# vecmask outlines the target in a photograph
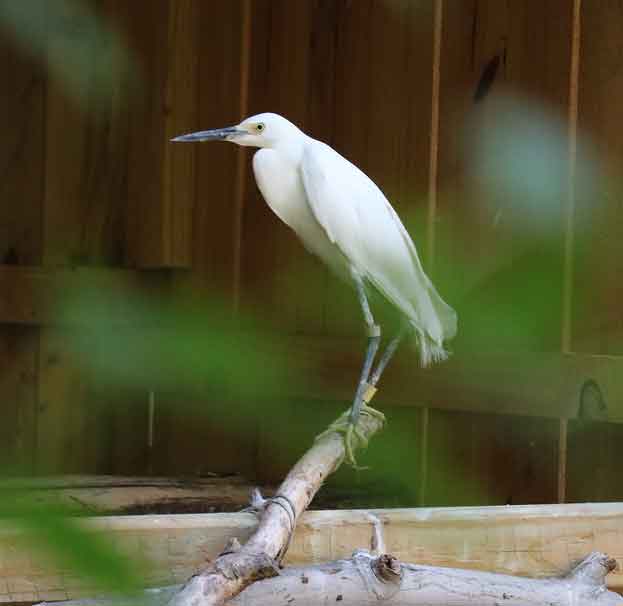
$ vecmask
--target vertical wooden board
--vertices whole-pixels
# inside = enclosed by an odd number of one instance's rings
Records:
[[[620,236],[623,225],[623,207],[620,194],[623,186],[620,175],[620,165],[623,158],[623,136],[620,129],[620,107],[617,100],[623,91],[623,75],[620,69],[620,23],[623,16],[623,2],[582,2],[581,18],[578,123],[581,146],[593,153],[592,160],[598,164],[594,173],[586,163],[592,159],[579,156],[576,183],[576,202],[574,226],[574,283],[572,309],[572,350],[604,354],[623,354],[623,316],[620,303],[623,296],[623,287],[620,277],[623,270],[623,246]]]
[[[193,214],[193,277],[202,285],[210,289],[211,296],[220,296],[230,299],[234,296],[234,281],[236,257],[234,235],[238,219],[234,201],[237,172],[236,147],[230,144],[210,144],[196,146],[196,202]],[[236,0],[231,2],[201,3],[199,9],[200,31],[210,34],[200,36],[198,47],[198,111],[196,121],[191,130],[202,130],[235,124],[240,121],[239,100],[241,81],[241,44],[243,13],[243,0]]]
[[[457,352],[483,349],[556,350],[560,347],[562,284],[561,204],[565,200],[568,170],[566,117],[569,84],[572,1],[554,0],[544,3],[531,1],[507,3],[479,0],[471,2],[445,2],[441,58],[439,189],[436,231],[436,267],[448,299],[459,309],[460,326],[456,346]]]
[[[0,34],[0,71],[2,75],[4,91],[0,99],[0,128],[3,134],[3,144],[0,148],[0,263],[15,264],[32,264],[40,262],[43,177],[45,71],[29,53],[43,41],[35,37],[45,31],[45,2],[33,2],[26,5],[13,6],[11,10],[20,12],[21,19],[27,19],[30,32],[21,31],[10,35],[6,28]],[[14,470],[24,473],[32,473],[36,434],[36,421],[38,345],[38,329],[3,326],[0,330],[0,458],[0,472]],[[33,36],[19,42],[20,34]]]
[[[30,328],[3,326],[0,334],[0,473],[15,472],[22,474],[30,474],[33,470],[36,442],[36,378],[38,358],[38,330]]]
[[[36,468],[38,473],[65,473],[81,471],[81,443],[86,437],[82,428],[85,418],[83,404],[86,380],[82,370],[67,347],[67,333],[61,329],[46,328],[42,333],[40,348],[39,383],[39,403],[37,421],[37,461]]]
[[[302,310],[309,309],[303,300],[310,294],[304,283],[305,267],[311,262],[296,236],[267,208],[254,183],[249,185],[242,216],[242,300],[245,305],[253,307],[255,312],[274,323],[277,329],[292,333],[301,325],[305,331],[305,325],[317,326],[321,316],[318,309],[312,311],[312,317],[305,316]],[[282,114],[304,130],[308,125],[310,87],[310,40],[314,2],[291,2],[283,0],[261,0],[253,3],[249,103],[249,114],[269,111]]]
[[[44,244],[43,262],[47,265],[97,263],[123,260],[124,244],[123,220],[126,195],[125,191],[128,123],[127,79],[131,76],[131,58],[119,28],[123,25],[124,5],[117,0],[84,3],[58,2],[48,10],[48,82],[46,98],[46,130]]]
[[[148,444],[149,412],[148,414],[149,394],[148,389],[141,390],[134,388],[115,387],[110,385],[100,389],[98,401],[101,402],[101,417],[106,426],[103,432],[103,442],[97,462],[98,468],[98,473],[109,473],[118,475],[133,474],[150,474],[153,470]],[[172,456],[170,451],[167,456]]]
[[[3,144],[0,148],[0,169],[3,177],[0,181],[0,263],[19,264],[33,264],[39,261],[41,252],[41,211],[43,156],[43,112],[45,81],[45,70],[7,33],[0,34],[0,63],[4,92],[0,99],[0,125],[3,135]],[[35,31],[44,31],[45,9],[44,3],[40,2],[39,10],[35,9],[36,3],[24,9],[29,18],[37,17],[41,22],[32,26]]]
[[[371,441],[367,450],[357,453],[357,460],[366,470],[356,471],[345,464],[327,482],[327,492],[338,499],[342,507],[408,507],[417,505],[419,488],[418,477],[421,453],[418,442],[421,411],[417,409],[394,407],[385,407],[379,402],[379,407],[387,416],[388,426]],[[284,401],[269,409],[270,413],[262,417],[259,429],[257,474],[259,482],[265,484],[278,484],[285,476],[291,467],[311,446],[316,435],[321,432],[347,408],[348,404],[344,402],[329,402],[297,399]],[[286,432],[275,432],[275,418],[279,418],[279,423],[288,428]],[[322,503],[323,495],[321,491],[317,500]]]
[[[568,434],[567,485],[566,490],[567,502],[602,502],[623,500],[623,489],[621,482],[620,462],[623,449],[623,425],[603,422],[575,420],[570,420]]]
[[[123,264],[127,257],[126,233],[128,158],[131,96],[129,90],[129,82],[138,77],[137,61],[127,43],[128,17],[129,7],[121,0],[98,0],[95,10],[99,26],[89,86],[88,133],[84,155],[84,173],[82,177],[83,214],[82,221],[83,229],[78,262],[116,264]]]
[[[69,2],[59,2],[48,14],[48,47],[49,64],[63,66],[58,70],[48,70],[46,97],[46,148],[45,163],[44,238],[43,262],[47,265],[61,265],[80,257],[83,223],[83,192],[81,188],[84,169],[84,151],[87,139],[88,96],[91,67],[95,59],[94,52],[95,36],[94,23],[85,16],[89,8]],[[68,77],[64,70],[73,75]]]
[[[48,85],[46,101],[45,207],[43,257],[44,265],[67,265],[91,263],[121,263],[125,255],[124,219],[126,202],[127,154],[129,120],[127,83],[134,75],[131,54],[125,44],[124,29],[127,25],[126,5],[118,0],[102,0],[81,4],[61,1],[48,11]],[[37,420],[37,471],[41,473],[83,472],[96,471],[102,463],[105,422],[101,423],[103,402],[95,396],[93,376],[76,348],[78,336],[68,329],[46,327],[41,330],[39,377],[39,414]],[[84,349],[88,355],[94,354],[92,347]]]
[[[236,402],[210,402],[194,397],[185,397],[180,394],[160,394],[156,393],[156,423],[154,429],[153,471],[157,475],[200,476],[212,473],[223,474],[242,474],[246,477],[252,477],[255,470],[256,452],[256,425],[255,416],[245,416]]]
[[[192,254],[192,213],[195,197],[195,184],[194,145],[172,145],[169,140],[176,135],[190,130],[196,121],[198,76],[197,72],[199,27],[198,11],[199,3],[193,0],[158,0],[150,5],[149,12],[140,4],[132,4],[130,35],[140,66],[139,76],[131,83],[133,96],[131,119],[128,184],[129,209],[127,219],[129,262],[138,267],[190,267]]]
[[[557,420],[534,417],[519,417],[436,410],[430,410],[428,449],[428,484],[426,488],[426,505],[439,505],[448,506],[476,504],[482,505],[542,503],[556,502],[557,489],[557,451],[558,424]]]
[[[339,23],[336,35],[335,70],[334,147],[364,171],[379,185],[402,218],[422,252],[424,245],[421,236],[424,232],[427,203],[432,96],[433,0],[422,2],[340,2]],[[325,318],[328,331],[344,334],[361,334],[361,315],[356,298],[348,288],[334,280],[329,280],[325,300]]]

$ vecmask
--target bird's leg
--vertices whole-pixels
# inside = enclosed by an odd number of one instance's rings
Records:
[[[390,342],[387,346],[380,360],[369,381],[370,385],[375,388],[383,372],[396,351],[407,330],[407,325],[403,323],[398,333]]]
[[[326,431],[317,438],[320,438],[335,431],[345,433],[344,443],[345,447],[345,458],[353,467],[358,468],[354,455],[353,439],[355,438],[365,447],[367,441],[363,435],[356,427],[362,410],[367,414],[381,417],[384,422],[384,415],[365,404],[370,388],[368,381],[374,360],[379,347],[381,336],[381,331],[379,326],[375,324],[366,295],[362,279],[359,275],[353,272],[353,278],[355,282],[368,333],[368,342],[365,357],[352,407]]]
[[[377,351],[379,347],[381,336],[381,330],[379,325],[375,324],[367,298],[362,280],[358,275],[354,275],[356,285],[359,299],[367,329],[368,335],[368,342],[364,362],[352,407],[350,411],[349,422],[352,427],[356,426],[361,412],[364,396],[369,386],[368,380]]]

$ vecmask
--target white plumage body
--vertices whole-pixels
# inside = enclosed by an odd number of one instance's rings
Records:
[[[253,160],[254,175],[259,188],[268,205],[282,221],[294,230],[309,251],[319,256],[338,275],[347,278],[354,273],[376,288],[403,313],[412,327],[419,346],[422,365],[445,358],[444,342],[456,334],[456,313],[441,298],[423,270],[415,246],[399,218],[381,191],[364,173],[326,144],[309,137],[285,119],[273,114],[264,114],[253,118],[267,121],[267,131],[276,117],[282,134],[256,153]]]

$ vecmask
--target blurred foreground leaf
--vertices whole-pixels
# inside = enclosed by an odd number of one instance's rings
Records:
[[[140,570],[138,563],[121,554],[107,538],[105,532],[88,529],[78,516],[72,516],[72,510],[64,507],[38,502],[33,492],[20,486],[18,480],[4,481],[0,486],[0,528],[20,531],[19,542],[24,549],[36,553],[40,551],[100,590],[127,595],[137,592],[142,586]]]

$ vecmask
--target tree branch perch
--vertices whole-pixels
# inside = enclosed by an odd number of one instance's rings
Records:
[[[270,500],[262,508],[259,526],[245,545],[235,550],[227,549],[207,568],[190,579],[170,600],[170,606],[215,606],[223,604],[257,581],[280,575],[279,565],[287,550],[297,520],[307,507],[327,477],[339,467],[345,456],[344,438],[337,432],[325,432],[293,467],[277,491],[277,496]],[[382,426],[381,420],[362,411],[357,427],[357,446],[363,446]],[[347,419],[347,411],[334,425]]]

